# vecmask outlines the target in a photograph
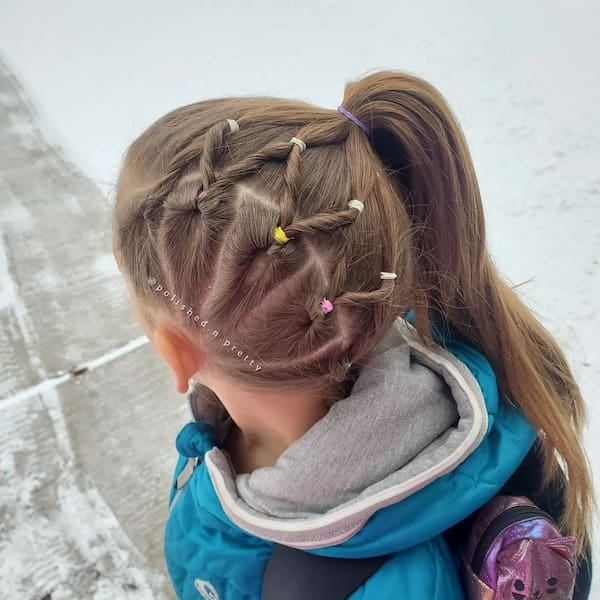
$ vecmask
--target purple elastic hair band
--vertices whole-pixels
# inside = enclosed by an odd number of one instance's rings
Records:
[[[370,134],[369,128],[362,122],[348,111],[341,106],[338,106],[337,110],[358,126],[368,135]]]

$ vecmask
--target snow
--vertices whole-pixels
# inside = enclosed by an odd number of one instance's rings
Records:
[[[200,99],[232,95],[271,95],[300,98],[334,109],[342,100],[344,82],[374,69],[395,68],[410,71],[432,82],[448,98],[465,132],[475,164],[484,201],[490,247],[500,270],[518,287],[522,295],[563,345],[586,397],[591,421],[585,441],[596,478],[600,472],[600,445],[594,432],[600,424],[600,409],[596,399],[600,384],[599,306],[600,282],[600,10],[596,3],[547,1],[488,3],[460,0],[454,2],[318,1],[243,2],[239,0],[166,3],[155,0],[91,3],[61,0],[51,3],[0,0],[0,54],[21,82],[41,119],[44,137],[63,148],[72,163],[94,181],[109,200],[121,157],[128,143],[152,121],[173,108]],[[0,245],[0,305],[11,304],[28,332],[27,319]],[[90,499],[73,498],[73,489],[59,500],[68,515],[69,507],[91,512]],[[115,269],[108,257],[100,254],[92,268],[108,275]],[[27,567],[15,561],[0,566],[0,579]],[[114,587],[97,593],[97,598],[136,597]],[[29,215],[14,207],[9,218],[28,227]],[[90,514],[90,528],[82,539],[93,539],[96,523]],[[32,481],[24,481],[20,499],[24,502]],[[38,527],[33,514],[29,527]],[[146,576],[138,573],[136,581],[143,582]]]
[[[44,400],[59,442],[57,446],[48,448],[51,452],[45,456],[37,455],[37,440],[18,437],[9,430],[3,431],[3,452],[0,461],[0,473],[12,473],[11,485],[2,488],[0,499],[3,505],[12,507],[11,521],[15,526],[0,540],[0,597],[7,600],[47,597],[38,589],[38,581],[42,581],[46,589],[51,589],[51,600],[82,600],[79,590],[90,590],[93,600],[114,600],[121,597],[133,600],[152,600],[157,597],[153,594],[154,583],[165,576],[150,572],[140,572],[131,561],[137,553],[136,549],[123,550],[123,546],[129,545],[119,524],[96,490],[83,488],[75,475],[74,456],[58,396],[47,391]],[[34,509],[33,495],[42,493],[54,478],[58,479],[56,499],[46,514]],[[16,425],[21,418],[28,420],[41,415],[41,407],[32,406],[30,401],[21,403]],[[16,465],[7,463],[5,458],[17,455],[26,457],[27,467],[21,476]],[[35,459],[48,462],[41,472]],[[112,578],[100,578],[103,571],[112,571]]]

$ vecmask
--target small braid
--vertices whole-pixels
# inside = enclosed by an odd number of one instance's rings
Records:
[[[301,181],[300,163],[301,159],[301,149],[295,143],[289,143],[289,152],[287,157],[284,175],[284,179],[285,183],[284,192],[281,198],[280,207],[280,216],[281,226],[287,229],[293,218],[295,211],[296,200],[299,192]]]
[[[334,212],[321,212],[302,220],[293,222],[292,224],[286,227],[285,231],[288,236],[295,236],[301,234],[309,234],[317,232],[327,233],[332,232],[342,227],[352,224],[355,220],[358,214],[353,208],[340,211]]]
[[[230,125],[228,120],[220,121],[208,130],[205,136],[204,149],[200,157],[198,172],[198,177],[202,184],[203,190],[208,190],[216,180],[216,167],[222,160],[227,147],[225,139],[226,134],[230,132]]]
[[[264,165],[273,160],[284,160],[290,152],[290,144],[283,142],[273,142],[265,147],[260,151],[253,154],[240,161],[240,162],[225,169],[219,178],[213,185],[213,191],[217,193],[244,178],[252,175]]]
[[[335,267],[331,278],[329,292],[334,298],[333,302],[337,305],[337,298],[342,290],[347,277],[347,260],[345,252],[343,250],[338,253]]]
[[[354,292],[350,291],[344,293],[335,299],[335,303],[338,305],[361,305],[381,303],[389,301],[393,297],[395,290],[395,286],[393,280],[386,280],[381,283],[379,288],[375,290],[369,291]]]

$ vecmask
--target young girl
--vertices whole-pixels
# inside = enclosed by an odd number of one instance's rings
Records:
[[[496,272],[487,250],[480,192],[465,139],[447,103],[435,88],[419,78],[399,72],[380,72],[348,84],[339,110],[322,109],[303,102],[270,98],[227,98],[196,103],[170,112],[147,129],[128,149],[119,179],[114,219],[115,254],[145,332],[172,371],[178,392],[188,391],[194,420],[183,428],[176,442],[180,457],[174,477],[165,541],[167,567],[180,599],[241,600],[260,599],[268,563],[276,544],[302,550],[301,554],[345,558],[392,555],[350,595],[351,599],[463,599],[458,550],[459,524],[501,490],[527,495],[556,517],[563,532],[578,536],[580,564],[577,597],[585,598],[589,589],[589,540],[592,493],[589,471],[581,441],[585,405],[560,348]],[[322,579],[315,575],[312,598],[325,597]]]

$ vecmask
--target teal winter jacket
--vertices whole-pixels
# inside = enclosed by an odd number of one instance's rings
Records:
[[[177,438],[178,460],[170,497],[170,510],[165,533],[165,554],[169,573],[178,597],[184,600],[260,600],[263,573],[275,542],[325,556],[354,558],[394,554],[384,565],[350,596],[350,600],[463,600],[459,557],[453,554],[442,533],[478,509],[499,491],[529,451],[537,434],[517,408],[500,398],[495,375],[484,356],[458,337],[439,333],[434,347],[423,347],[410,324],[399,318],[359,375],[349,396],[335,404],[329,412],[281,455],[274,466],[257,469],[253,473],[235,474],[227,454],[219,447],[232,423],[222,406],[207,402],[195,387],[189,395],[194,420],[186,425]]]

